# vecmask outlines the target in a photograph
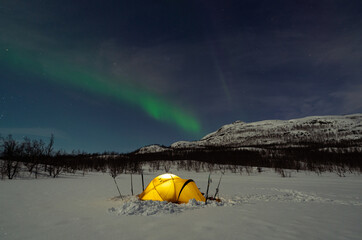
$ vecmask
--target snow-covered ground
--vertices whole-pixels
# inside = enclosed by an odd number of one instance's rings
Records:
[[[325,174],[321,176],[309,172],[292,173],[292,178],[284,178],[270,170],[260,174],[256,173],[251,175],[227,173],[223,176],[220,188],[221,203],[211,202],[206,206],[202,203],[191,201],[187,204],[179,205],[162,202],[143,202],[130,195],[130,175],[119,175],[117,179],[121,192],[127,196],[123,199],[117,198],[117,191],[112,178],[108,174],[92,173],[82,176],[62,176],[56,179],[21,179],[0,181],[0,239],[143,239],[255,239],[362,239],[362,175],[349,175],[340,178],[335,174]],[[173,173],[183,178],[192,178],[203,192],[205,192],[208,173],[197,173],[172,170]],[[141,177],[133,174],[134,189],[135,193],[141,193]],[[213,195],[221,173],[216,172],[211,175],[213,180],[210,190]],[[163,172],[155,172],[145,174],[145,184]]]

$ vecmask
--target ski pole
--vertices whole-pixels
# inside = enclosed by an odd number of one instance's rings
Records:
[[[218,183],[214,197],[214,200],[219,192],[219,187],[221,182],[222,176],[223,175],[221,175]]]
[[[208,181],[206,193],[205,197],[206,195],[205,201],[205,205],[207,205],[207,201],[208,195],[209,187],[211,180],[210,175],[211,177],[211,173],[210,171],[208,178]]]

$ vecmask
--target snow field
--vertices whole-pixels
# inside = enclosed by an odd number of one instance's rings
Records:
[[[165,202],[139,201],[135,196],[130,196],[130,175],[121,175],[116,178],[122,194],[127,195],[124,199],[116,198],[117,191],[112,178],[108,174],[92,173],[85,176],[63,176],[57,179],[6,180],[0,182],[0,239],[159,239],[163,238],[182,239],[340,239],[361,239],[362,233],[361,225],[362,219],[362,175],[351,175],[341,178],[334,174],[325,174],[321,176],[306,172],[292,173],[292,178],[282,178],[271,170],[259,174],[245,175],[225,173],[220,186],[221,203],[211,202],[206,206],[202,203],[194,201],[179,205]],[[173,170],[172,172],[180,177],[193,179],[203,193],[206,189],[208,173],[180,172]],[[142,193],[141,177],[133,174],[134,193]],[[209,192],[213,195],[221,173],[213,173]],[[162,171],[144,175],[146,185]]]

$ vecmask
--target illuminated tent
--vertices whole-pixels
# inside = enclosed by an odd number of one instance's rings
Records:
[[[205,197],[201,193],[197,187],[194,181],[190,179],[183,179],[175,175],[171,174],[165,174],[158,176],[152,180],[143,192],[139,195],[139,199],[143,200],[166,201],[176,203],[188,203],[190,199],[194,199],[198,201],[205,201]]]

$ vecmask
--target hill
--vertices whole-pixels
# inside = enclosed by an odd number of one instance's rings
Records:
[[[362,146],[362,114],[352,114],[354,115],[336,116],[314,116],[296,119],[286,120],[269,120],[247,123],[240,121],[225,125],[216,131],[208,134],[198,141],[179,141],[174,143],[169,147],[154,145],[146,146],[135,152],[141,154],[183,149],[227,148],[255,150],[259,148],[264,148],[277,147],[281,148],[294,147],[304,147],[308,145],[318,145],[326,147],[343,149],[347,151],[357,151],[361,152]]]

